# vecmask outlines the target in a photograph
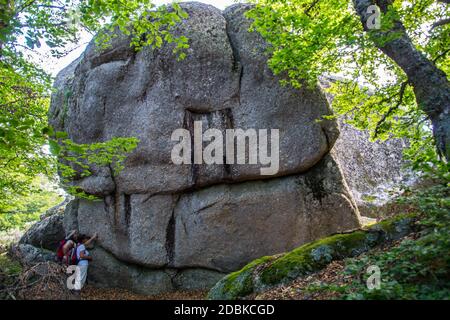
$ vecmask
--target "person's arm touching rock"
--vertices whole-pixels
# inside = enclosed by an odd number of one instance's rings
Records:
[[[91,246],[93,242],[97,239],[98,239],[98,235],[96,232],[87,242],[86,240],[85,246],[87,247]]]

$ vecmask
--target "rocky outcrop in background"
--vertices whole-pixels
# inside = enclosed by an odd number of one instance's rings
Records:
[[[381,208],[398,194],[401,186],[412,186],[418,181],[418,177],[407,167],[407,163],[403,158],[403,152],[408,146],[408,141],[404,139],[392,138],[385,141],[371,141],[369,132],[360,130],[347,123],[348,116],[344,115],[338,118],[340,134],[333,147],[332,154],[338,162],[353,197],[360,211],[361,215],[376,218],[383,218],[383,213]],[[345,80],[339,77],[330,75],[320,77],[320,85],[327,90],[333,82]],[[333,105],[334,96],[327,92],[326,96],[330,104]]]
[[[342,117],[339,121],[340,127],[340,135],[332,151],[339,164],[354,199],[360,211],[361,215],[377,218],[381,218],[383,214],[380,208],[390,200],[399,194],[399,187],[403,185],[414,185],[418,177],[405,167],[406,163],[402,158],[403,150],[408,146],[407,141],[400,139],[392,139],[385,141],[370,142],[370,137],[368,132],[358,130],[347,124]]]

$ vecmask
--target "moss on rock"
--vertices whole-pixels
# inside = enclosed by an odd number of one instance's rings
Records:
[[[337,234],[306,244],[288,253],[278,256],[261,258],[252,262],[240,270],[228,275],[216,284],[210,291],[208,297],[210,299],[236,299],[244,297],[254,292],[260,292],[266,288],[282,284],[303,276],[319,271],[333,261],[357,256],[380,244],[401,238],[414,231],[417,214],[407,214],[394,217],[376,224],[368,228],[347,233]]]
[[[366,232],[362,231],[358,231],[348,234],[339,234],[309,243],[294,250],[273,262],[273,263],[262,271],[260,278],[262,286],[270,286],[285,282],[290,281],[300,276],[306,275],[321,269],[334,260],[340,259],[349,256],[357,255],[366,249]]]
[[[269,257],[263,257],[253,261],[240,270],[232,273],[226,276],[217,283],[210,291],[208,295],[208,299],[219,300],[219,299],[228,300],[233,300],[251,294],[254,290],[253,275],[256,269],[276,259],[273,257],[267,256]]]

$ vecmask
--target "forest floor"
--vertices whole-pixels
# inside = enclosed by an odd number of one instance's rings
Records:
[[[88,283],[79,296],[66,289],[65,285],[67,277],[64,271],[65,269],[58,264],[54,263],[41,263],[31,267],[24,268],[16,261],[12,260],[4,249],[0,251],[0,300],[202,300],[206,298],[208,290],[190,291],[176,291],[155,295],[147,295],[137,294],[123,289],[115,288],[98,288]]]
[[[109,289],[97,288],[90,285],[87,285],[83,290],[81,294],[81,300],[204,300],[206,297],[207,291],[177,291],[156,295],[142,295],[133,293],[126,290],[120,289]]]

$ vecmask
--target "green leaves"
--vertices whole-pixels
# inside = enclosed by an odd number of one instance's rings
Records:
[[[431,25],[449,16],[450,6],[430,0],[406,1],[394,1],[385,13],[381,15],[381,28],[366,33],[363,29],[359,17],[353,8],[353,2],[348,0],[330,1],[298,0],[287,1],[273,0],[255,0],[256,6],[246,14],[253,22],[251,30],[259,32],[268,42],[269,65],[275,74],[283,76],[282,84],[298,87],[303,85],[316,86],[320,76],[330,76],[334,78],[328,91],[333,97],[333,109],[339,115],[345,115],[349,123],[362,130],[368,130],[373,140],[396,138],[400,138],[410,141],[410,148],[405,155],[415,169],[430,176],[448,179],[448,166],[442,163],[434,149],[431,126],[425,114],[419,110],[413,89],[406,81],[406,75],[394,62],[377,49],[376,45],[381,46],[399,37],[399,32],[390,31],[395,23],[400,20],[406,28],[406,32],[418,49],[448,75],[450,71],[450,61],[448,57],[450,45],[450,23],[430,29]]]
[[[21,52],[15,52],[8,48],[4,48],[0,60],[0,194],[0,211],[16,201],[18,197],[34,190],[31,184],[37,175],[52,172],[51,158],[44,152],[42,148],[46,141],[44,133],[47,126],[46,112],[47,114],[50,91],[50,78],[40,70],[25,60]]]
[[[54,156],[59,156],[60,152],[61,152],[61,148],[59,144],[55,141],[51,140],[49,141],[50,151]]]
[[[75,196],[91,199],[96,198],[84,193],[81,189],[70,184],[75,180],[91,176],[95,171],[93,170],[103,167],[110,169],[113,177],[119,175],[124,166],[124,162],[127,156],[137,147],[139,140],[133,137],[129,138],[120,137],[116,137],[106,142],[87,144],[78,144],[67,138],[66,134],[62,132],[57,132],[55,137],[61,137],[56,140],[51,139],[49,142],[52,154],[59,157],[58,168],[62,181],[69,193]]]
[[[50,189],[42,190],[41,186],[49,183],[48,179],[41,176],[37,176],[28,183],[29,190],[26,192],[18,193],[14,194],[14,197],[9,198],[7,203],[3,203],[0,206],[0,232],[9,230],[10,229],[21,229],[25,227],[28,222],[36,221],[42,213],[63,201],[63,197]]]
[[[169,6],[162,6],[156,7],[151,1],[147,0],[124,1],[122,0],[92,0],[84,2],[80,7],[81,15],[80,20],[83,26],[90,31],[97,33],[96,41],[98,46],[103,49],[109,47],[110,42],[116,35],[116,30],[120,30],[124,34],[130,37],[132,46],[138,51],[145,47],[160,48],[164,43],[173,44],[173,53],[180,59],[184,59],[185,55],[185,50],[189,47],[187,38],[181,35],[175,36],[173,32],[177,24],[189,16],[187,14],[176,1]]]
[[[248,12],[247,16],[254,21],[252,29],[260,33],[271,45],[269,49],[270,58],[269,65],[276,74],[288,73],[290,85],[298,87],[305,83],[312,86],[316,84],[318,78],[321,74],[335,72],[343,62],[345,45],[357,41],[358,35],[362,35],[362,29],[358,20],[349,9],[348,0],[330,1],[308,1],[304,0],[288,1],[281,1],[266,0],[257,2],[257,6]]]

